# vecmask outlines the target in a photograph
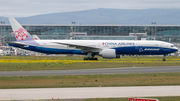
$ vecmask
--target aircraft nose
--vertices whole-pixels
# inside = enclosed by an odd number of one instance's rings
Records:
[[[178,51],[178,49],[179,48],[175,47],[175,51]]]

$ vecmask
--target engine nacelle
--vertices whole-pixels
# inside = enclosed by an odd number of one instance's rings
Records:
[[[115,58],[120,58],[120,55],[116,55],[116,50],[114,49],[105,49],[103,50],[98,54],[102,56],[102,58],[106,58],[110,59]]]

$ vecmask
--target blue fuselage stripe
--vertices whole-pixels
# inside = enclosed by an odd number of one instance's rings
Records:
[[[138,47],[134,46],[130,46],[132,47],[121,47],[111,48],[116,50],[116,54],[135,54],[150,55],[160,55],[172,53],[178,50],[174,49],[167,48],[157,47],[143,46]]]

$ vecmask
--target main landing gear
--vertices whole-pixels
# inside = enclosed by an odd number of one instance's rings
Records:
[[[84,60],[96,60],[97,62],[98,58],[93,58],[85,57]]]
[[[97,62],[98,58],[94,58],[94,56],[97,54],[90,52],[88,52],[87,57],[84,58],[84,60],[96,60]]]
[[[165,56],[167,55],[164,55],[163,60],[164,61],[166,61]]]

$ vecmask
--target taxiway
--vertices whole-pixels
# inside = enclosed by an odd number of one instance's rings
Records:
[[[94,74],[115,74],[132,73],[156,73],[173,72],[180,72],[180,66],[165,66],[161,67],[132,67],[116,68],[111,68],[95,69],[88,69],[72,70],[53,70],[37,71],[4,71],[0,72],[0,76],[26,76],[43,75],[77,75]]]
[[[78,99],[97,98],[112,98],[131,97],[147,97],[166,96],[180,96],[180,86],[134,86],[132,87],[90,87],[72,88],[43,88],[25,89],[0,89],[0,100],[31,100],[52,99],[50,98],[59,99]]]

